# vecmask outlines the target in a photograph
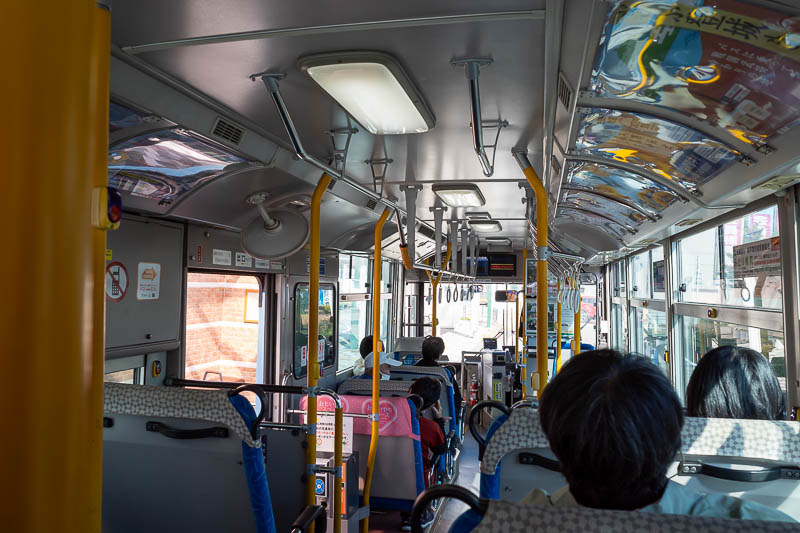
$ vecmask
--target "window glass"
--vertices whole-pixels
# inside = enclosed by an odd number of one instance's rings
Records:
[[[651,250],[651,257],[652,265],[651,269],[652,273],[652,298],[664,300],[665,296],[665,285],[666,273],[663,248],[660,246]]]
[[[669,376],[669,370],[666,358],[667,343],[666,314],[667,313],[640,307],[631,308],[631,351],[646,357],[652,361]]]
[[[260,339],[259,324],[263,316],[263,308],[259,306],[260,287],[257,278],[251,275],[231,275],[196,272],[189,272],[187,278],[186,355],[184,373],[186,379],[237,382],[257,382],[259,361],[258,356]]]
[[[724,247],[723,304],[748,307],[782,309],[782,297],[779,232],[777,206],[772,206],[759,211],[722,225]]]
[[[391,330],[393,302],[392,298],[381,298],[380,321],[380,338],[383,342],[385,351],[389,352],[393,349]]]
[[[370,302],[366,300],[358,301],[339,301],[339,343],[337,371],[342,371],[351,368],[357,359],[361,358],[359,348],[361,340],[367,335],[367,319]]]
[[[308,358],[309,324],[309,288],[307,283],[300,283],[295,286],[294,339],[294,374],[296,378],[306,375]],[[335,350],[335,291],[332,285],[321,285],[319,291],[319,319],[318,342],[321,348],[318,352],[318,357],[324,368],[334,365],[336,351]]]
[[[367,292],[369,277],[369,258],[346,254],[341,254],[339,262],[339,275],[340,291],[342,294]]]
[[[381,293],[392,293],[392,285],[393,281],[392,277],[393,271],[393,266],[392,262],[388,261],[382,261],[381,282]]]
[[[136,384],[140,382],[138,377],[142,368],[132,368],[114,372],[106,373],[104,376],[104,381],[109,382],[129,384]]]
[[[625,335],[626,322],[623,307],[621,304],[611,304],[611,349],[627,350]]]
[[[684,316],[680,318],[680,327],[682,350],[684,361],[684,390],[695,367],[702,356],[710,350],[719,346],[729,345],[749,348],[759,352],[769,359],[781,385],[782,390],[786,391],[786,378],[784,340],[781,332],[742,325]]]
[[[625,263],[623,259],[611,265],[612,273],[612,292],[615,297],[625,296],[626,292],[626,278]]]
[[[715,304],[720,304],[719,247],[719,241],[717,228],[711,228],[678,241],[679,267],[678,286],[681,301]]]
[[[651,276],[650,267],[650,255],[649,251],[632,256],[629,261],[630,271],[630,298],[639,299],[647,299],[651,298],[650,285]]]

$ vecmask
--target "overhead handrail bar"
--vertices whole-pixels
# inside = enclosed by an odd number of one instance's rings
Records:
[[[556,337],[557,341],[555,358],[556,374],[561,371],[561,349],[562,327],[561,323],[562,317],[562,300],[561,296],[562,286],[562,282],[559,278],[557,285],[557,314]]]
[[[244,385],[248,385],[259,389],[267,393],[282,393],[304,395],[308,393],[308,388],[300,386],[273,385],[267,384],[246,383],[234,382],[211,381],[191,380],[174,377],[167,377],[164,381],[164,386],[201,388],[214,389],[235,389]]]
[[[382,253],[382,229],[391,212],[385,208],[375,226],[374,237],[373,282],[372,289],[373,311],[372,315],[373,331],[373,337],[372,356],[373,360],[372,373],[372,419],[370,445],[366,471],[364,490],[363,496],[364,506],[369,507],[372,481],[379,437],[379,401],[380,389],[379,385],[380,375],[379,349],[380,337],[380,308],[381,304],[380,291],[382,268],[380,268]],[[369,533],[369,512],[361,523],[362,533]],[[334,489],[339,493],[339,485]]]
[[[307,419],[310,429],[306,437],[306,464],[307,468],[306,487],[306,505],[312,505],[316,503],[314,475],[312,475],[316,466],[316,447],[317,401],[316,389],[318,384],[320,368],[318,363],[319,307],[320,246],[320,215],[322,198],[331,180],[331,176],[324,171],[313,193],[310,214],[309,261],[309,303],[308,336],[307,386],[309,390],[307,406],[308,414]]]
[[[438,299],[436,295],[437,290],[443,274],[443,271],[439,271],[437,276],[434,278],[430,271],[424,269],[431,284],[431,288],[433,296],[432,301],[432,319],[431,321],[432,335],[437,336],[438,323],[437,312],[437,307]],[[448,240],[446,255],[443,263],[446,264],[450,259],[452,251],[452,244]]]
[[[334,533],[341,533],[342,503],[342,491],[338,489],[342,486],[342,476],[343,468],[342,464],[343,416],[343,405],[340,397],[334,390],[324,388],[319,390],[319,395],[325,395],[333,399],[335,405],[334,444],[334,492]]]
[[[522,303],[522,307],[521,316],[517,318],[518,322],[522,322],[523,328],[523,351],[521,355],[517,352],[517,361],[520,366],[520,379],[522,383],[522,400],[527,400],[527,336],[525,332],[527,328],[525,298],[527,294],[527,278],[523,278]],[[527,239],[525,239],[523,251],[523,276],[527,275],[527,268],[528,246]],[[519,336],[515,340],[515,345],[519,344],[517,343]]]
[[[580,305],[581,301],[580,286],[580,275],[579,272],[573,277],[574,288],[577,292],[575,299],[576,303],[574,313],[574,332],[573,336],[574,348],[574,354],[576,355],[580,354],[581,348],[581,312]]]
[[[451,65],[464,67],[469,86],[471,127],[473,135],[473,147],[481,165],[485,177],[492,177],[494,170],[494,156],[496,155],[497,139],[495,141],[491,163],[486,153],[487,147],[484,142],[483,135],[484,122],[482,121],[479,82],[480,67],[488,65],[494,61],[490,58],[466,58],[451,61]],[[497,138],[499,138],[500,130],[508,124],[504,121],[499,121],[491,126],[497,128]]]
[[[537,354],[537,363],[538,397],[541,397],[547,382],[548,344],[547,316],[548,264],[549,253],[548,242],[548,197],[543,185],[532,166],[527,156],[527,151],[513,150],[511,151],[521,168],[536,197],[537,283],[537,340],[536,344]]]

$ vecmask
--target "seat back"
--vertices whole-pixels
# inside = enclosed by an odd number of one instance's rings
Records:
[[[742,532],[756,531],[770,533],[776,532],[797,531],[799,525],[785,522],[773,522],[679,515],[661,514],[633,511],[617,511],[596,509],[581,507],[555,507],[539,505],[530,505],[501,501],[490,501],[480,522],[472,531],[476,533],[521,533],[530,531],[547,532],[575,533],[617,531],[645,531],[649,533],[671,533],[677,531],[685,533],[703,533],[711,531]]]
[[[337,389],[337,393],[341,395],[371,396],[372,387],[372,380],[366,379],[353,378],[342,381]],[[410,383],[401,381],[384,380],[379,382],[380,393],[381,397],[390,397],[394,396],[401,397],[407,397]]]
[[[240,396],[228,397],[225,391],[201,390],[106,383],[104,391],[103,504],[102,514],[103,532],[123,533],[149,530],[211,532],[230,530],[261,533],[275,531],[260,442],[251,436],[246,422],[255,419],[255,414],[246,399]],[[187,433],[176,434],[171,431],[204,430],[212,428],[213,436],[186,439]]]
[[[442,367],[427,367],[403,366],[401,367],[392,367],[390,375],[392,380],[409,381],[413,381],[417,379],[422,375],[438,378],[442,386],[440,397],[440,401],[443,411],[450,419],[446,425],[447,431],[456,431],[457,438],[461,439],[460,430],[460,425],[458,425],[455,402],[455,396],[450,371]]]
[[[728,468],[767,468],[779,466],[790,467],[781,479],[763,482],[733,481],[679,471],[680,455],[667,473],[669,477],[678,474],[673,480],[705,493],[720,493],[751,500],[782,511],[800,520],[800,470],[790,470],[800,466],[800,422],[686,418],[683,429],[681,451],[683,461],[710,464]],[[539,422],[538,411],[527,408],[513,410],[508,420],[500,426],[488,442],[481,465],[481,497],[518,501],[534,488],[540,488],[551,492],[565,485],[566,481],[560,474],[551,470],[554,465],[537,457],[555,460]]]
[[[381,397],[379,404],[380,415],[378,448],[373,472],[370,505],[371,509],[410,510],[416,497],[425,488],[419,423],[416,408],[406,397],[404,392],[403,397]],[[367,418],[353,418],[353,451],[359,454],[359,488],[363,493],[371,435],[371,420]],[[371,397],[340,394],[344,413],[361,415],[371,413],[372,409]],[[333,400],[328,397],[318,397],[318,408],[321,412],[334,410]],[[301,409],[305,409],[307,401],[305,397],[301,399]],[[369,383],[369,380],[351,380]]]

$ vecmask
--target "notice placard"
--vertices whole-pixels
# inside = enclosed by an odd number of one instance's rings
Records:
[[[319,415],[316,429],[317,443],[317,451],[320,451],[333,453],[335,440],[335,417],[327,415]],[[353,447],[353,418],[348,416],[343,416],[343,429],[342,442],[343,454],[351,454]]]
[[[137,300],[158,300],[160,293],[160,283],[161,265],[158,263],[148,263],[140,262],[138,265],[137,288]]]
[[[780,237],[774,237],[733,247],[734,275],[735,280],[750,277],[757,277],[763,275],[781,275],[780,254]]]

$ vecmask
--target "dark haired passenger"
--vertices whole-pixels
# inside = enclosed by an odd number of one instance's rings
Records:
[[[769,361],[760,353],[751,349],[731,346],[721,346],[710,351],[701,358],[690,379],[687,389],[687,409],[690,417],[776,420],[786,419],[786,409],[785,396]]]
[[[424,339],[422,344],[421,351],[422,358],[414,366],[427,367],[439,367],[440,365],[438,361],[445,349],[445,345],[442,338],[434,336],[429,336]],[[459,385],[454,374],[451,378],[454,394],[454,400],[456,412],[458,412],[461,406],[463,400]]]
[[[722,494],[701,494],[667,479],[666,472],[680,448],[683,417],[680,401],[665,375],[647,359],[610,350],[594,350],[570,359],[546,388],[541,398],[539,412],[542,427],[568,481],[568,486],[550,495],[536,488],[524,498],[523,502],[561,507],[575,506],[660,513],[794,522],[792,518],[777,510]]]
[[[439,454],[445,452],[445,443],[443,430],[444,424],[439,404],[439,400],[441,392],[441,384],[437,379],[425,376],[415,380],[409,388],[409,396],[416,404],[419,418],[420,434],[420,442],[422,450],[422,459],[426,483],[433,465],[432,460],[433,454]],[[429,409],[433,420],[424,417],[423,413]]]

